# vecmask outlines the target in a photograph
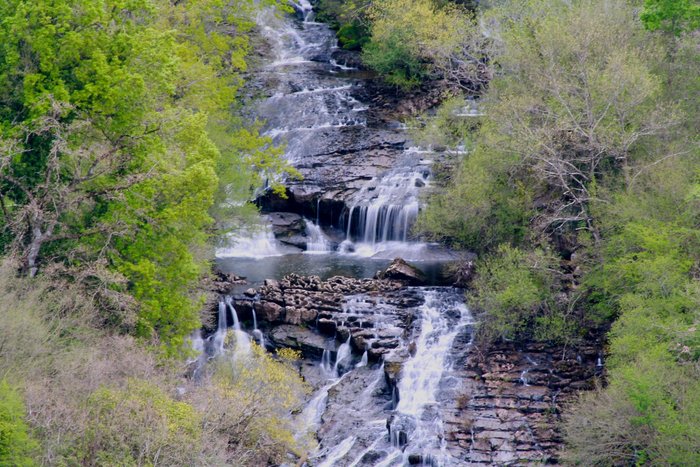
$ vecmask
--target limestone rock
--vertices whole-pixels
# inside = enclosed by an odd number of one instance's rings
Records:
[[[380,278],[385,279],[401,281],[411,285],[424,285],[426,282],[425,274],[415,266],[411,265],[401,258],[395,258],[385,271],[381,273]]]

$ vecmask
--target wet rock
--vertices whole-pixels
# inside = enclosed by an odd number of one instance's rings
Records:
[[[286,324],[274,327],[270,333],[270,338],[273,344],[277,346],[286,347],[301,351],[304,356],[308,358],[320,359],[327,344],[327,339],[307,328]]]
[[[328,336],[335,336],[337,329],[337,325],[335,321],[331,319],[323,318],[319,318],[317,324],[317,328],[319,331],[321,333]]]
[[[257,294],[257,291],[253,288],[249,288],[244,292],[244,296],[245,295],[252,298],[253,296],[254,298]]]
[[[419,269],[400,258],[395,258],[387,268],[379,277],[379,278],[399,281],[404,282],[410,285],[422,285],[426,283],[426,278],[424,273]]]
[[[253,305],[259,320],[266,321],[270,323],[275,323],[283,321],[285,316],[285,311],[283,307],[277,303],[270,301],[263,302],[257,302]]]
[[[299,214],[287,212],[275,212],[268,214],[268,216],[272,230],[276,237],[282,237],[282,238],[297,234],[304,234],[306,230],[304,219]]]

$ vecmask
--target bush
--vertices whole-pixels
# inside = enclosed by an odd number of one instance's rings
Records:
[[[204,419],[204,429],[212,459],[218,459],[215,463],[245,465],[266,465],[286,462],[288,453],[293,452],[302,455],[311,449],[310,439],[294,437],[299,428],[289,414],[301,408],[309,388],[298,375],[298,370],[291,364],[299,355],[283,350],[277,359],[253,343],[250,355],[238,353],[232,356],[233,362],[223,357],[217,364],[210,384],[194,390],[191,397],[192,404],[202,413],[213,414]]]
[[[374,69],[389,83],[405,89],[416,87],[429,75],[449,79],[459,84],[462,80],[472,78],[473,69],[467,63],[464,47],[470,48],[471,40],[478,32],[472,17],[463,10],[452,4],[441,6],[433,0],[382,0],[372,3],[368,13],[371,38],[364,48],[363,61],[369,66]]]
[[[38,446],[37,442],[30,436],[29,428],[25,420],[25,408],[20,395],[3,379],[0,383],[0,465],[7,466],[27,467],[37,465],[33,458],[36,453]]]
[[[558,284],[558,267],[556,258],[541,251],[527,252],[502,244],[494,254],[488,256],[477,264],[476,272],[477,276],[472,285],[472,294],[469,300],[470,304],[482,313],[478,327],[478,339],[485,344],[501,339],[508,340],[518,340],[531,339],[540,341],[563,342],[576,338],[576,324],[567,313],[566,304],[557,303],[553,296]]]
[[[201,415],[189,404],[176,401],[152,383],[143,380],[131,379],[124,389],[103,387],[94,392],[87,400],[87,406],[89,421],[80,452],[83,457],[80,461],[82,465],[194,465],[199,457],[203,442],[202,435]]]

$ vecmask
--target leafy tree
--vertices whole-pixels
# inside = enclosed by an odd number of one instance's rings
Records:
[[[192,288],[207,269],[206,244],[215,227],[213,214],[220,213],[225,198],[229,201],[225,213],[236,219],[253,209],[246,204],[261,181],[281,172],[293,173],[280,158],[281,151],[231,115],[249,47],[247,35],[253,27],[252,14],[258,6],[248,1],[169,2],[158,0],[111,1],[12,1],[0,6],[3,20],[0,26],[0,196],[3,212],[4,250],[22,259],[23,269],[33,277],[41,264],[60,263],[69,276],[81,278],[98,291],[95,295],[106,310],[118,311],[106,320],[130,329],[132,324],[118,321],[124,307],[138,306],[137,335],[158,340],[169,353],[180,349],[183,337],[196,327],[200,301]]]
[[[100,465],[107,464],[130,465],[155,465],[161,462],[167,465],[195,464],[202,441],[201,416],[188,403],[175,401],[157,387],[145,381],[131,380],[123,390],[104,387],[94,392],[87,402],[91,422],[83,442],[82,452],[85,456],[81,463]]]
[[[469,299],[470,304],[482,313],[478,331],[479,340],[486,345],[497,340],[513,340],[520,341],[528,339],[555,342],[566,342],[576,339],[577,324],[564,303],[558,303],[554,295],[561,286],[555,258],[541,251],[528,253],[504,244],[499,246],[493,254],[480,261],[476,269],[477,276],[472,284]]]
[[[25,408],[20,395],[3,379],[0,383],[0,465],[27,467],[37,465],[33,457],[38,447],[37,441],[30,435],[29,428],[25,420]]]
[[[641,19],[647,29],[652,31],[661,30],[668,32],[675,35],[679,35],[684,31],[691,31],[700,27],[700,5],[697,1],[691,0],[644,0],[644,8],[641,14]]]
[[[433,0],[408,1],[404,0],[383,0],[373,3],[368,11],[371,37],[363,52],[363,61],[378,72],[391,84],[407,89],[417,86],[428,76],[439,77],[456,86],[469,87],[484,80],[485,67],[484,43],[471,14],[453,4],[440,5]]]

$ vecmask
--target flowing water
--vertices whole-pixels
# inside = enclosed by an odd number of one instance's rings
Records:
[[[305,0],[292,3],[297,12],[296,18],[278,17],[268,10],[259,16],[258,23],[271,49],[267,62],[256,71],[256,77],[268,92],[268,97],[254,104],[254,115],[266,123],[263,132],[277,144],[284,145],[286,159],[305,174],[306,179],[294,186],[302,197],[308,188],[314,199],[307,208],[316,212],[305,213],[305,251],[319,257],[328,254],[379,259],[403,258],[407,260],[429,262],[452,260],[454,255],[413,239],[411,230],[421,208],[421,193],[431,183],[431,153],[407,145],[405,132],[400,125],[370,117],[371,102],[366,102],[366,74],[337,61],[334,56],[338,49],[334,33],[324,24],[315,22],[313,7]],[[292,252],[282,247],[270,229],[254,232],[244,232],[231,237],[228,245],[217,250],[217,256],[223,263],[228,258],[258,259],[282,256]],[[394,152],[374,162],[366,161],[374,152],[362,153],[353,159],[318,159],[322,154],[342,154],[366,140],[380,146],[385,139]],[[332,195],[333,202],[343,204],[345,208],[319,215],[324,208],[321,199]],[[348,173],[357,174],[352,186],[338,185],[336,179]],[[330,183],[334,190],[347,190],[345,195],[333,195],[324,192]]]
[[[456,465],[446,450],[440,405],[449,381],[456,337],[471,333],[472,318],[464,304],[461,292],[447,287],[412,288],[410,292],[418,303],[408,313],[393,302],[362,295],[345,297],[339,325],[364,329],[367,348],[353,351],[352,335],[328,346],[314,367],[323,380],[297,417],[300,438],[314,432],[320,444],[310,458],[308,466],[431,465]],[[330,217],[321,215],[323,192],[317,193],[310,204],[316,208],[303,218],[303,252],[285,250],[271,228],[237,234],[217,252],[220,269],[246,276],[251,284],[290,273],[368,277],[397,257],[418,262],[440,284],[439,273],[430,273],[433,264],[456,259],[452,253],[414,239],[411,230],[421,208],[421,193],[431,182],[431,154],[406,144],[390,143],[396,156],[374,171],[342,199],[343,207]],[[266,11],[257,22],[272,49],[268,62],[256,73],[270,94],[256,106],[255,114],[267,123],[263,130],[275,143],[285,145],[285,157],[293,165],[310,173],[308,184],[316,188],[325,186],[309,170],[342,172],[357,169],[342,164],[331,167],[316,166],[317,154],[341,153],[343,141],[370,138],[375,131],[399,141],[406,141],[400,125],[372,128],[371,103],[363,101],[364,78],[358,71],[333,57],[337,47],[333,32],[326,25],[315,22],[313,8],[307,0],[292,1],[297,12],[296,19],[277,17]],[[219,304],[218,329],[209,339],[216,355],[222,353],[228,335],[235,337],[235,353],[249,352],[251,340],[242,328],[233,305],[228,297]],[[394,382],[388,382],[384,365],[368,355],[374,345],[386,345],[387,337],[395,339],[396,347],[383,357],[402,367]],[[253,338],[264,346],[264,336],[253,313]],[[199,337],[195,344],[205,349],[208,344]],[[473,114],[472,108],[465,108],[464,114]]]

